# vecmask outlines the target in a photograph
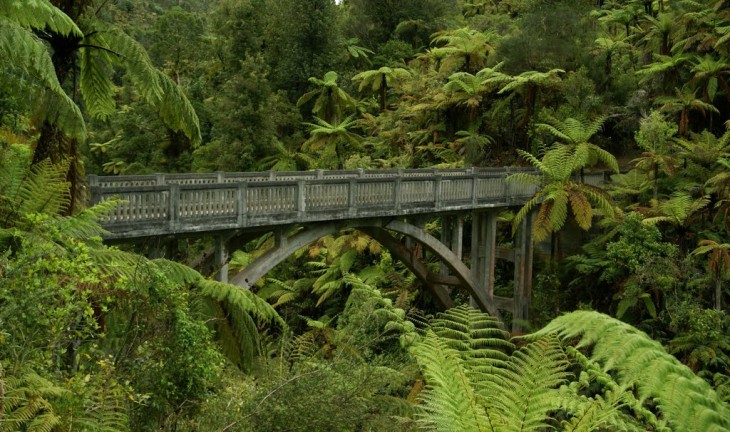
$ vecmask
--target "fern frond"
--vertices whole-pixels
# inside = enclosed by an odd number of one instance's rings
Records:
[[[0,16],[0,56],[5,59],[3,71],[19,79],[28,79],[35,84],[30,87],[34,102],[35,116],[41,120],[46,120],[56,125],[69,136],[81,139],[86,137],[86,127],[80,109],[66,93],[59,82],[49,53],[43,42],[24,27]],[[14,5],[9,8],[14,10]]]
[[[588,200],[584,194],[577,190],[571,188],[568,192],[572,211],[576,221],[581,228],[586,231],[591,227],[593,214],[592,208]]]
[[[18,191],[18,207],[17,212],[21,214],[44,213],[51,215],[59,215],[70,203],[69,183],[65,180],[68,167],[68,162],[53,165],[49,160],[44,160],[34,166]]]
[[[61,234],[70,237],[87,241],[94,237],[103,235],[108,232],[100,226],[99,221],[112,212],[119,204],[121,200],[108,200],[85,209],[72,217],[62,217],[57,219],[56,226]]]
[[[197,147],[202,141],[198,117],[192,105],[179,86],[174,83],[171,79],[161,72],[158,72],[159,79],[163,92],[163,96],[161,102],[153,105],[157,110],[164,123],[172,130],[182,132],[190,140],[193,147]]]
[[[142,98],[154,107],[162,101],[164,92],[160,78],[160,74],[154,67],[144,47],[138,42],[119,28],[112,26],[103,26],[97,23],[97,33],[101,39],[102,46],[114,53],[114,61],[124,66],[127,74]]]
[[[16,430],[29,430],[50,431],[60,424],[60,420],[50,400],[59,397],[67,397],[71,394],[67,389],[60,387],[32,371],[24,370],[14,376],[8,375],[5,380],[5,396],[3,401],[4,411],[3,426]]]
[[[546,173],[550,171],[548,169],[542,161],[530,153],[522,150],[521,149],[517,149],[518,154],[536,168],[542,172]]]
[[[568,214],[568,204],[569,200],[568,193],[563,189],[556,189],[549,192],[545,197],[545,202],[553,202],[549,217],[551,231],[559,231],[563,226],[567,220]]]
[[[286,324],[273,307],[262,299],[251,292],[236,286],[206,279],[201,279],[197,283],[200,288],[203,295],[213,298],[219,301],[225,300],[235,307],[242,311],[250,314],[257,318],[265,321],[274,322],[285,328]]]
[[[111,62],[110,54],[106,51],[83,46],[80,50],[80,72],[79,87],[89,114],[102,120],[106,120],[115,110],[115,102],[113,96],[111,77],[113,72]],[[104,47],[106,44],[101,33],[96,33],[86,39],[86,43],[91,45]]]
[[[137,279],[140,269],[148,265],[147,259],[139,255],[112,247],[97,247],[89,257],[100,270],[110,275],[114,275],[132,281]],[[132,287],[136,287],[136,284],[131,284]]]
[[[143,97],[158,113],[165,124],[172,130],[182,132],[190,140],[193,147],[197,147],[201,141],[199,120],[192,105],[180,88],[172,79],[155,68],[152,64],[144,48],[135,40],[118,28],[109,27],[104,29],[103,35],[111,50],[119,55],[119,60],[125,67],[130,78]]]
[[[0,0],[0,11],[2,11],[2,17],[21,26],[39,30],[43,30],[47,29],[55,33],[65,36],[73,35],[78,36],[82,35],[81,31],[73,20],[47,0],[26,0],[22,2],[15,0]]]
[[[512,234],[514,235],[522,222],[527,215],[539,204],[543,197],[543,193],[539,192],[529,200],[518,212],[513,219],[512,228]]]
[[[532,185],[539,186],[543,184],[545,180],[543,175],[527,173],[516,173],[512,174],[505,178],[505,181],[509,183],[517,183],[525,185]]]
[[[207,303],[211,311],[206,314],[215,318],[213,325],[216,334],[216,338],[225,356],[234,364],[244,371],[248,370],[258,350],[260,339],[258,328],[251,315],[225,301],[217,301],[210,297]]]
[[[658,431],[669,431],[665,421],[660,421],[654,412],[644,407],[643,403],[636,398],[631,390],[619,385],[611,375],[598,366],[599,364],[586,357],[581,351],[572,346],[567,346],[565,350],[570,359],[580,367],[583,371],[580,375],[579,380],[570,384],[573,391],[588,390],[592,385],[596,384],[605,390],[606,393],[611,393],[616,401],[620,395],[623,405],[632,411],[635,417],[639,419]]]
[[[510,354],[514,349],[514,345],[508,340],[509,334],[498,319],[468,306],[459,306],[438,314],[430,323],[432,331],[444,341],[447,346],[457,351],[470,368],[475,371],[481,368],[502,367],[508,359]]]
[[[550,220],[550,216],[554,202],[548,201],[542,204],[536,216],[533,231],[533,236],[536,241],[541,241],[547,238],[552,231],[552,225]]]
[[[339,263],[339,269],[342,274],[345,274],[349,272],[358,256],[358,253],[356,249],[350,249],[343,254],[338,257]]]
[[[572,141],[570,136],[565,134],[550,124],[541,123],[534,126],[538,130],[547,132],[551,134],[557,138],[564,141],[568,142]]]
[[[427,427],[437,431],[449,432],[454,430],[467,431],[484,431],[495,430],[491,425],[488,411],[481,405],[479,397],[469,378],[467,369],[463,366],[457,351],[448,347],[447,343],[429,330],[422,342],[413,347],[412,351],[421,367],[426,383],[426,389],[420,393],[422,411],[419,415],[419,421]]]
[[[529,430],[538,430],[549,427],[548,418],[548,413],[557,408],[557,387],[565,381],[569,375],[566,371],[569,364],[567,358],[557,337],[547,336],[530,344],[511,355],[507,368],[496,370],[496,380],[491,383],[492,389],[491,393],[500,397],[494,398],[493,403],[508,423],[502,430],[518,431]]]
[[[617,372],[619,384],[624,387],[635,386],[642,400],[651,399],[659,406],[662,416],[674,430],[725,430],[730,428],[730,412],[710,386],[675,358],[666,352],[659,342],[654,341],[642,332],[627,324],[600,313],[588,311],[577,311],[556,318],[543,329],[528,337],[530,341],[556,332],[563,341],[578,340],[578,347],[592,347],[591,360],[602,365],[604,370]]]
[[[188,285],[203,279],[202,275],[198,272],[190,267],[177,262],[165,259],[154,259],[149,262],[152,264],[159,270],[170,280],[177,285]]]

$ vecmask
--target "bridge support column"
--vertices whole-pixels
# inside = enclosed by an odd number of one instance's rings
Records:
[[[527,217],[525,217],[519,227],[515,237],[514,258],[515,265],[514,282],[514,304],[512,324],[512,329],[513,333],[523,333],[527,331],[526,325],[529,318],[529,311],[531,303],[532,289],[533,243],[533,233],[532,228],[534,224],[535,212],[531,212]]]
[[[452,216],[443,216],[441,219],[441,234],[440,238],[441,242],[451,250],[459,260],[462,260],[463,250],[463,227],[464,221],[463,217],[450,215]],[[443,276],[449,276],[450,272],[448,266],[441,260],[439,273]],[[450,294],[452,290],[452,287],[444,285],[443,288]]]
[[[223,236],[216,236],[214,240],[215,243],[214,248],[214,266],[217,271],[216,276],[216,281],[227,283],[228,281],[228,252],[226,242]]]
[[[461,260],[463,252],[463,229],[464,221],[462,216],[443,216],[441,219],[441,224],[442,228],[440,240],[445,245]],[[442,275],[448,275],[448,267],[442,262],[440,267]]]
[[[477,288],[485,293],[486,297],[490,300],[494,298],[494,273],[496,258],[496,230],[497,214],[494,210],[485,212],[472,212],[471,267],[472,276],[477,284]],[[475,306],[474,299],[471,299],[472,306]]]

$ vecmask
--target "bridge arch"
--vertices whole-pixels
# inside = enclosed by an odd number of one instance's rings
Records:
[[[276,246],[266,252],[229,280],[233,284],[248,289],[268,272],[299,249],[310,244],[323,237],[347,228],[356,229],[373,238],[386,248],[414,274],[441,305],[446,308],[451,306],[452,302],[448,292],[443,285],[447,283],[453,285],[458,284],[465,288],[480,309],[496,317],[501,316],[493,300],[488,296],[486,287],[480,287],[473,277],[472,272],[452,251],[437,239],[416,226],[400,220],[390,219],[366,219],[337,222],[329,222],[309,225],[303,230],[289,237],[279,234]],[[434,274],[427,267],[423,261],[390,233],[396,232],[407,236],[415,240],[436,256],[450,270],[454,277],[445,277]]]

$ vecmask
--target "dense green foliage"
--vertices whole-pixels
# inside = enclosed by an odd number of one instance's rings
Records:
[[[278,430],[666,430],[689,431],[730,430],[730,320],[728,316],[730,268],[730,6],[726,1],[560,0],[126,0],[0,0],[0,195],[0,431],[108,430],[231,431]],[[374,240],[354,230],[323,238],[298,252],[249,291],[208,279],[206,274],[176,262],[204,263],[210,239],[180,239],[168,248],[167,259],[152,259],[101,243],[99,222],[115,202],[85,209],[83,173],[128,174],[159,172],[504,166],[533,166],[536,173],[512,175],[510,181],[538,185],[538,193],[522,208],[499,219],[516,227],[534,211],[536,250],[550,250],[549,258],[537,264],[531,314],[534,334],[512,338],[499,321],[464,306],[440,313],[412,275]],[[274,244],[266,234],[232,253],[231,272],[243,267]],[[512,268],[498,265],[496,293],[510,293]],[[604,169],[612,180],[606,185],[585,184],[586,173]],[[511,245],[511,227],[503,222],[498,237],[503,246]],[[425,221],[425,231],[439,236],[441,221]],[[458,305],[469,298],[458,288],[451,293]]]

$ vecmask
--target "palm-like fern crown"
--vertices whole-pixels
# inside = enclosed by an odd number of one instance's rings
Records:
[[[585,167],[592,166],[598,163],[602,163],[615,172],[619,171],[618,163],[614,156],[610,153],[596,145],[589,142],[590,140],[601,128],[606,119],[605,117],[600,117],[591,121],[581,118],[568,118],[562,121],[552,118],[549,123],[543,123],[536,125],[536,129],[546,131],[552,135],[565,145],[575,148],[576,156],[583,158],[587,152],[587,160],[577,160],[581,165],[579,169]]]
[[[706,196],[695,198],[687,193],[681,192],[673,195],[670,199],[663,201],[656,201],[652,200],[652,208],[648,211],[651,215],[642,221],[648,224],[655,224],[661,222],[667,222],[677,226],[685,226],[689,224],[691,217],[704,208],[709,204],[709,198]]]
[[[690,133],[690,140],[683,139],[679,139],[675,142],[680,148],[680,155],[693,161],[705,167],[709,167],[718,162],[719,159],[730,156],[730,132],[727,132],[719,138],[709,131],[706,130],[700,133]]]
[[[540,206],[534,228],[535,241],[545,240],[550,233],[558,231],[563,227],[571,213],[580,227],[585,230],[591,228],[595,207],[608,216],[614,216],[614,209],[609,195],[603,189],[572,180],[574,173],[591,162],[595,151],[590,145],[580,145],[576,146],[563,145],[550,148],[540,160],[529,153],[519,150],[521,155],[540,171],[542,175],[520,173],[509,176],[507,181],[538,185],[542,187],[517,213],[513,222],[513,232],[516,232],[518,226],[536,206]]]
[[[361,81],[357,90],[361,91],[367,87],[370,86],[373,92],[380,90],[382,86],[390,87],[394,81],[407,78],[411,76],[411,72],[403,68],[392,68],[384,66],[376,70],[371,70],[360,72],[352,77],[352,81]]]
[[[519,92],[530,87],[548,87],[556,84],[560,82],[559,74],[566,72],[561,69],[552,69],[546,72],[530,71],[524,72],[516,76],[511,77],[510,81],[499,90],[499,94],[515,91]]]
[[[142,46],[119,29],[92,19],[84,22],[87,28],[84,33],[75,22],[47,0],[35,0],[24,2],[0,0],[0,52],[7,61],[2,67],[27,91],[33,94],[39,108],[35,114],[38,119],[56,125],[69,137],[83,139],[86,133],[85,124],[79,108],[69,97],[61,86],[48,50],[44,43],[32,31],[41,30],[62,36],[72,36],[78,40],[80,65],[79,87],[87,109],[92,116],[104,119],[113,113],[115,107],[112,90],[111,73],[114,64],[122,66],[142,97],[156,110],[165,124],[171,129],[182,132],[196,145],[201,142],[198,118],[190,103],[176,84],[153,66]]]

